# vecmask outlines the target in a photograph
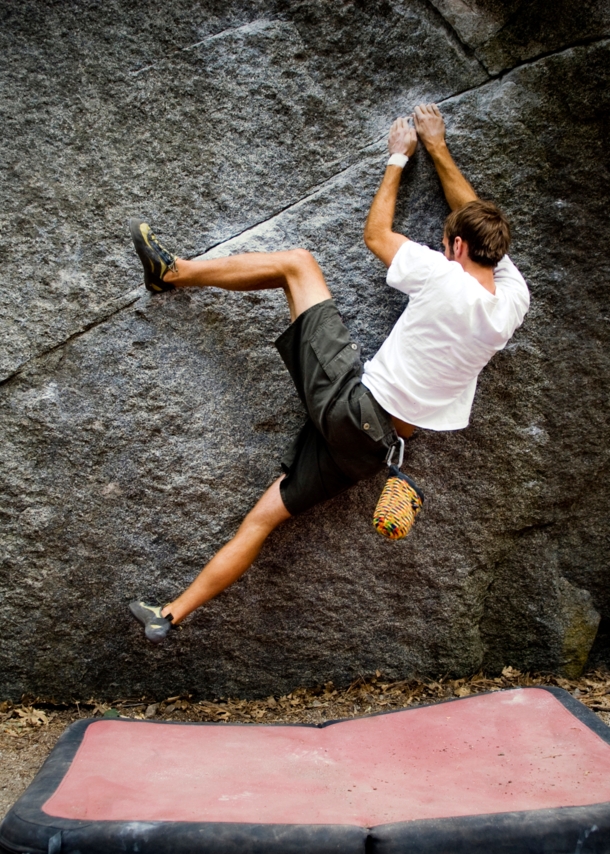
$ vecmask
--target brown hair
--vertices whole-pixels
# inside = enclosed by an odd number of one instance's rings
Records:
[[[492,201],[475,200],[449,214],[445,222],[445,233],[451,250],[455,239],[458,235],[462,240],[468,244],[468,252],[470,259],[476,263],[486,267],[494,267],[507,252],[510,242],[510,226],[505,216]]]

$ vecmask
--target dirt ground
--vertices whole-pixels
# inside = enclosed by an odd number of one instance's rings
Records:
[[[389,682],[379,672],[372,678],[357,680],[347,688],[337,690],[331,682],[313,689],[299,688],[285,696],[254,700],[222,698],[194,702],[190,696],[171,697],[159,703],[150,703],[144,698],[119,698],[111,705],[95,701],[63,705],[31,700],[18,705],[7,701],[0,703],[0,820],[31,782],[58,738],[68,725],[81,718],[120,716],[139,719],[260,723],[286,722],[293,723],[314,723],[341,718],[356,717],[383,711],[405,708],[478,693],[531,685],[556,685],[568,691],[596,713],[604,723],[610,726],[610,670],[593,670],[574,681],[547,675],[523,674],[508,666],[500,677],[489,678],[479,673],[469,679]]]

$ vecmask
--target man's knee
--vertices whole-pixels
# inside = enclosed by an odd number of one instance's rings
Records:
[[[291,317],[293,321],[303,312],[317,303],[332,298],[321,269],[310,251],[300,248],[288,251],[285,268],[285,289],[290,307]]]
[[[319,266],[313,255],[310,251],[303,248],[295,248],[287,252],[287,265],[290,273],[297,275],[304,272],[319,271]]]
[[[283,476],[275,481],[267,490],[247,515],[244,520],[244,525],[248,527],[251,526],[261,529],[266,529],[268,534],[283,521],[290,518],[291,514],[287,509],[281,496],[280,483],[283,478]]]

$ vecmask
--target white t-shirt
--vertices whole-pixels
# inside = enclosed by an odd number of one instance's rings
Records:
[[[494,270],[495,295],[487,290],[457,262],[448,260],[443,254],[408,239],[398,250],[387,273],[387,284],[409,295],[409,304],[376,355],[365,363],[362,381],[385,410],[399,419],[416,426],[437,430],[453,430],[467,427],[479,373],[495,353],[503,348],[521,323],[529,307],[529,291],[523,278],[508,256],[504,256]]]

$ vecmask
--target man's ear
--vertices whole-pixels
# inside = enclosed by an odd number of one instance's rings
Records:
[[[459,236],[455,236],[452,249],[453,251],[453,255],[456,261],[464,260],[469,257],[468,244]]]

